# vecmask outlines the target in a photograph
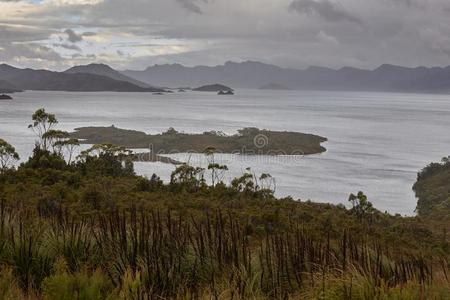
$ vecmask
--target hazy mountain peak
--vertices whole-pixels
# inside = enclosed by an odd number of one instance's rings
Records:
[[[102,63],[92,63],[85,66],[90,67],[95,67],[109,69],[113,69],[113,68],[106,64]]]
[[[375,69],[374,71],[391,71],[406,70],[410,70],[411,68],[404,67],[391,64],[382,64],[382,65]]]
[[[0,64],[0,69],[3,70],[18,70],[18,68],[12,66],[4,63],[2,64]]]
[[[95,74],[96,75],[105,76],[115,80],[128,82],[141,87],[145,88],[149,87],[149,85],[133,78],[129,77],[114,69],[108,65],[100,63],[90,63],[92,64],[75,66],[65,71],[64,73],[72,74],[81,73]]]
[[[72,67],[65,71],[66,72],[80,71],[99,70],[112,71],[116,71],[108,65],[101,63],[92,63],[90,64],[84,65],[80,65]]]

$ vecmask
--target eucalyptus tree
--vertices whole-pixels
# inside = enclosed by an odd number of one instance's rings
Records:
[[[368,198],[363,192],[359,191],[357,195],[353,194],[350,195],[348,200],[352,205],[352,209],[351,211],[357,216],[360,221],[364,221],[365,218],[371,215],[375,212],[373,205],[369,200],[368,202]]]
[[[72,161],[74,153],[75,153],[75,149],[79,147],[80,145],[80,143],[78,139],[72,138],[68,138],[70,139],[63,140],[56,142],[57,146],[65,149],[67,153],[68,163],[70,165]]]
[[[55,115],[46,112],[44,108],[40,108],[32,116],[33,123],[28,126],[28,128],[32,129],[38,138],[37,145],[39,147],[43,150],[48,150],[48,146],[46,137],[45,137],[47,133],[55,127],[58,122]]]
[[[218,184],[222,182],[225,174],[227,170],[228,172],[228,167],[225,165],[221,165],[217,163],[216,163],[214,154],[218,151],[213,147],[208,147],[204,150],[204,154],[206,155],[208,162],[208,168],[211,172],[211,183],[213,187],[217,184]]]
[[[276,180],[271,175],[267,173],[262,173],[259,179],[259,182],[262,190],[271,191],[274,193],[276,189]]]
[[[44,133],[42,137],[46,142],[48,147],[51,147],[53,152],[61,156],[62,154],[62,150],[64,146],[64,143],[70,136],[68,132],[59,130],[51,129]]]
[[[0,173],[2,173],[8,169],[12,166],[14,162],[18,161],[20,158],[14,147],[3,139],[0,139]]]

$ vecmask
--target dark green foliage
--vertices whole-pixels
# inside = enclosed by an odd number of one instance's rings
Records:
[[[418,175],[418,179],[413,188],[418,199],[417,210],[418,214],[425,217],[428,216],[439,216],[450,219],[450,157],[443,158],[441,163],[433,163],[424,168]]]
[[[419,172],[417,177],[418,181],[423,180],[424,180],[447,169],[450,165],[450,156],[442,158],[441,163],[432,163],[427,166]]]
[[[38,169],[43,169],[62,170],[66,168],[67,166],[66,162],[63,157],[59,154],[53,152],[53,153],[47,150],[44,150],[39,147],[35,147],[32,155],[27,162],[22,165],[23,168]]]
[[[152,179],[146,179],[148,178],[141,177],[137,179],[136,188],[137,192],[154,192],[162,189],[163,187],[163,181],[155,174],[153,174],[151,178]]]
[[[14,147],[1,138],[0,141],[0,173],[7,171],[7,169],[11,167],[12,164],[16,161],[20,159],[19,156]]]
[[[204,172],[204,169],[198,167],[194,167],[187,164],[184,164],[178,167],[177,167],[175,171],[171,174],[171,181],[170,181],[172,189],[191,191],[191,192],[198,191],[202,187],[206,185],[203,172]]]
[[[124,169],[124,163],[113,156],[109,154],[105,154],[98,157],[89,157],[82,163],[77,163],[76,166],[84,176],[92,177],[101,176],[110,176],[114,177],[127,176],[133,174],[134,172],[132,165],[128,165]]]
[[[349,196],[349,200],[352,204],[352,208],[351,212],[355,214],[361,222],[362,221],[367,221],[375,212],[375,210],[371,202],[368,201],[367,197],[364,193],[360,191],[357,195],[352,194]]]

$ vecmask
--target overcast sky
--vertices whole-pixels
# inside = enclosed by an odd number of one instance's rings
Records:
[[[95,62],[107,63],[119,69],[143,69],[150,65],[168,63],[181,63],[187,65],[218,65],[230,60],[234,61],[255,60],[290,67],[303,68],[312,65],[335,67],[350,66],[366,68],[373,68],[384,63],[412,66],[450,65],[450,1],[446,0],[27,0],[0,0],[0,61],[20,67],[35,67],[60,70],[76,64]]]

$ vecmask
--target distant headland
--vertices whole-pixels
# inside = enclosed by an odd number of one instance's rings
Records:
[[[11,100],[14,99],[10,96],[5,94],[0,94],[0,100]]]

